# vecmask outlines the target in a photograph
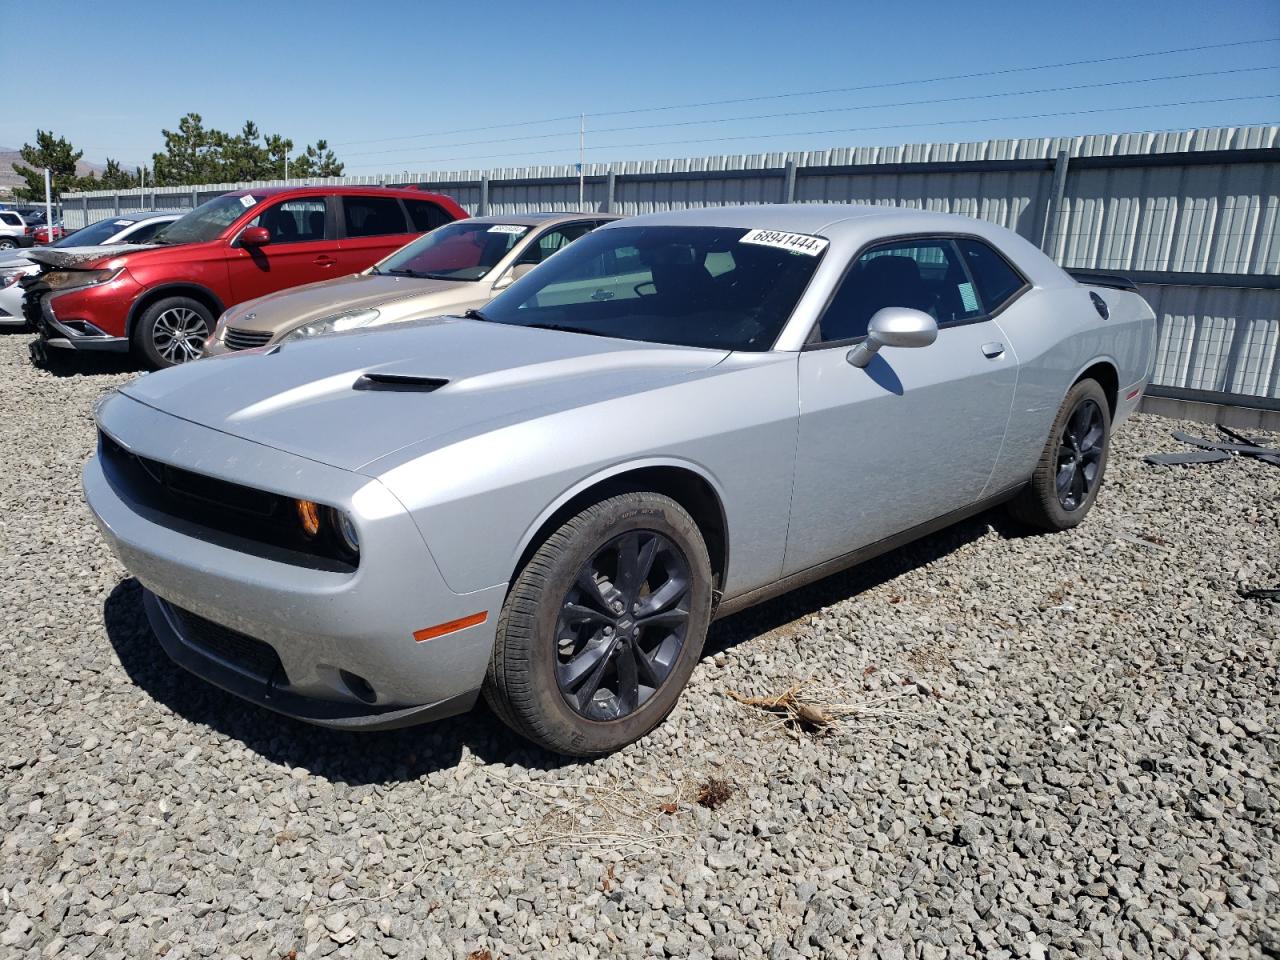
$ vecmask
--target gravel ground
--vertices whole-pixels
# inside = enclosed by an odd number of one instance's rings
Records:
[[[1160,470],[1139,463],[1141,453],[1175,449],[1169,430],[1207,428],[1140,416],[1117,435],[1102,501],[1083,526],[1063,536],[1023,536],[993,513],[718,625],[681,705],[654,736],[601,762],[567,763],[519,743],[487,712],[397,734],[343,735],[306,727],[243,704],[171,666],[146,628],[137,585],[101,543],[80,498],[78,472],[92,445],[91,401],[132,374],[102,366],[65,378],[31,369],[23,335],[0,336],[0,393],[6,418],[0,451],[4,693],[0,709],[0,955],[98,957],[631,957],[1243,957],[1280,956],[1279,606],[1240,598],[1240,589],[1280,584],[1280,470],[1253,461]],[[795,687],[836,723],[821,734],[793,730],[783,718],[730,697],[775,696]],[[728,797],[705,797],[711,777]]]

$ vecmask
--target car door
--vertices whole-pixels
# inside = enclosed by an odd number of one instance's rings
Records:
[[[298,285],[336,277],[335,234],[324,197],[304,197],[262,204],[263,209],[243,227],[259,226],[268,229],[271,242],[252,248],[241,246],[237,239],[232,241],[228,257],[229,284],[234,304]]]
[[[342,228],[337,253],[339,264],[337,276],[360,272],[411,241],[419,234],[411,230],[400,200],[394,196],[345,195],[339,198]]]
[[[855,257],[798,360],[799,427],[796,476],[784,571],[790,574],[843,555],[971,504],[983,496],[1001,449],[1017,378],[1017,364],[999,329],[981,303],[975,285],[952,239],[943,237],[913,237],[879,243]],[[863,341],[871,315],[889,305],[927,311],[939,324],[937,341],[923,348],[883,348],[864,369],[852,365],[845,359],[852,345]]]

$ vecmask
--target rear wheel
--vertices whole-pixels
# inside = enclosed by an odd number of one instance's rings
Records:
[[[517,575],[500,616],[496,641],[485,685],[485,696],[495,711],[513,730],[550,750],[575,756],[594,756],[613,751],[646,735],[670,713],[700,656],[710,618],[713,576],[705,543],[693,519],[675,501],[653,492],[620,494],[584,509],[547,538]]]
[[[9,250],[16,249],[17,243],[12,238],[6,237],[0,237],[0,250]]]
[[[1064,399],[1030,484],[1010,505],[1010,512],[1022,522],[1045,530],[1060,531],[1075,526],[1083,520],[1096,500],[1104,475],[1109,445],[1110,415],[1106,394],[1097,382],[1091,379],[1078,382]]]
[[[155,302],[145,310],[137,322],[133,335],[134,348],[150,366],[159,368],[168,367],[199,358],[206,338],[211,334],[214,324],[210,311],[201,302],[185,297],[168,297]]]

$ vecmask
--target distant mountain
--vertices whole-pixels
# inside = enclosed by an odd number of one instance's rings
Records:
[[[9,194],[14,187],[23,185],[24,181],[13,171],[12,166],[15,162],[21,164],[22,160],[18,149],[0,146],[0,195]],[[83,160],[77,166],[77,173],[82,176],[87,175],[91,172],[100,173],[105,169],[104,165],[91,163]]]

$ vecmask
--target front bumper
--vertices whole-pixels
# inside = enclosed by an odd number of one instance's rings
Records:
[[[126,337],[110,335],[87,321],[74,321],[64,322],[57,317],[55,310],[56,296],[46,294],[37,297],[29,293],[23,305],[26,319],[31,320],[44,346],[57,349],[109,352],[128,352],[129,342]],[[33,300],[38,309],[31,309]]]
[[[382,483],[171,417],[118,394],[99,407],[102,430],[135,454],[241,485],[253,477],[255,485],[285,496],[305,497],[349,511],[359,526],[362,548],[359,566],[352,572],[318,569],[246,552],[216,536],[173,519],[132,498],[127,484],[99,454],[90,459],[84,470],[84,496],[111,548],[148,592],[147,613],[163,647],[180,666],[249,701],[308,722],[346,729],[382,729],[436,718],[470,708],[484,679],[504,590],[501,585],[461,596],[447,589],[411,517]],[[488,613],[484,623],[421,643],[414,639],[415,631],[482,612]],[[262,656],[239,656],[236,648],[263,646]]]

